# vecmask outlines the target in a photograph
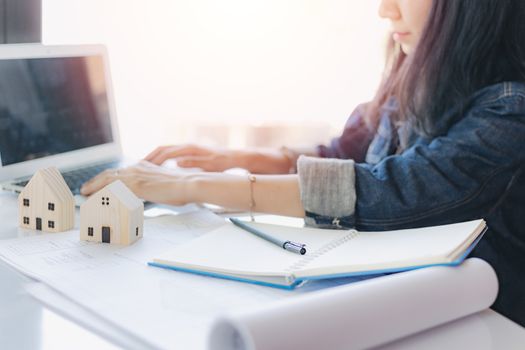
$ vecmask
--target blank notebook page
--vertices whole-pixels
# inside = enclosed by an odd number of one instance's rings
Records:
[[[349,271],[348,266],[357,271],[361,268],[366,271],[377,269],[401,267],[405,266],[449,262],[456,258],[454,252],[458,251],[458,247],[465,249],[478,237],[472,233],[482,230],[482,221],[477,220],[456,224],[394,231],[372,232],[360,232],[353,238],[324,253],[312,260],[302,267],[303,272],[296,275],[308,274],[307,270],[313,273],[317,270],[323,270],[330,269],[332,273]]]
[[[282,240],[289,240],[306,244],[307,254],[301,255],[287,251],[230,223],[176,248],[153,260],[157,263],[204,271],[266,276],[288,275],[293,274],[298,278],[312,276],[396,268],[449,262],[455,259],[457,254],[451,253],[464,251],[477,237],[473,232],[479,232],[483,227],[483,220],[479,220],[457,224],[394,231],[374,232],[358,232],[354,230],[334,230],[310,228],[300,228],[258,223],[249,223],[249,225]]]
[[[336,230],[324,230],[309,228],[297,228],[249,222],[249,225],[282,240],[289,240],[307,244],[307,255],[301,255],[287,251],[276,245],[254,235],[230,223],[224,225],[219,228],[174,249],[153,260],[160,263],[172,263],[182,267],[202,269],[207,266],[214,271],[227,271],[244,272],[254,275],[281,275],[289,267],[320,248],[328,242],[335,240],[348,234],[348,231]]]

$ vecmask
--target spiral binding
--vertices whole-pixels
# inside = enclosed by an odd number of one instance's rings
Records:
[[[286,272],[293,272],[297,270],[302,269],[314,260],[329,251],[351,240],[359,235],[358,231],[354,230],[350,230],[348,234],[340,238],[327,243],[312,253],[305,255],[302,259],[297,261],[285,269]]]

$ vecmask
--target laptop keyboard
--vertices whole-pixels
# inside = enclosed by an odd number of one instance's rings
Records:
[[[77,169],[65,172],[61,172],[68,186],[71,190],[74,195],[80,194],[80,188],[85,182],[104,170],[111,168],[117,168],[120,164],[117,162],[110,162]],[[18,182],[17,181],[16,185],[24,187],[28,183],[30,179],[22,181]]]

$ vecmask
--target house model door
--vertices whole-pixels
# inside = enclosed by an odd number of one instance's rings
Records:
[[[36,220],[36,229],[38,230],[42,230],[42,219],[37,217]]]
[[[105,243],[110,243],[110,227],[106,226],[102,226],[102,242]]]

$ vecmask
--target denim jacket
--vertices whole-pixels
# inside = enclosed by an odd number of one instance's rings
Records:
[[[390,230],[444,224],[483,218],[488,222],[489,230],[472,254],[489,262],[497,271],[501,292],[492,308],[525,326],[525,83],[505,82],[484,88],[473,95],[462,115],[455,115],[452,124],[443,135],[431,139],[415,136],[403,152],[396,154],[396,133],[410,131],[396,130],[390,122],[391,106],[384,106],[377,131],[369,131],[363,120],[363,106],[358,107],[348,120],[343,134],[326,146],[318,146],[319,157],[300,157],[297,163],[302,201],[306,212],[305,221],[307,225],[336,228],[356,228],[360,230]]]

